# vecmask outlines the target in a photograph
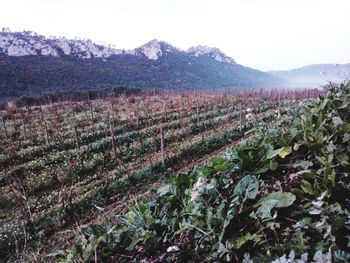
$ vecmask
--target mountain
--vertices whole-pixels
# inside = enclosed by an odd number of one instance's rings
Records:
[[[192,56],[198,57],[200,56],[204,56],[212,58],[217,61],[232,64],[236,64],[235,60],[234,59],[227,56],[223,53],[217,48],[214,48],[206,46],[199,45],[199,46],[192,47],[187,50],[187,53],[191,55]]]
[[[57,38],[48,38],[29,31],[25,31],[23,32],[0,32],[0,53],[16,57],[34,55],[39,55],[56,57],[60,57],[64,55],[74,56],[80,58],[98,58],[109,57],[112,55],[122,54],[124,51],[109,46],[96,44],[89,40],[76,39],[70,40],[63,37]]]
[[[281,78],[237,64],[234,59],[227,56],[217,48],[202,46],[193,47],[186,51],[181,50],[163,41],[153,40],[133,50],[118,49],[113,46],[95,43],[90,40],[58,38],[54,37],[47,38],[32,32],[14,32],[2,31],[0,35],[0,99],[4,99],[27,95],[36,95],[46,91],[63,90],[80,90],[106,88],[123,85],[133,86],[145,88],[176,89],[254,88],[277,86],[284,81]]]
[[[290,80],[293,86],[308,87],[318,87],[326,84],[330,81],[338,83],[344,81],[345,79],[350,77],[350,63],[346,64],[316,64],[290,70],[282,71],[273,71],[267,72],[273,75]]]
[[[138,56],[143,56],[151,60],[156,60],[163,56],[164,55],[171,53],[177,53],[180,51],[166,42],[155,39],[151,41],[135,49],[136,50],[127,51],[128,54],[130,54]]]

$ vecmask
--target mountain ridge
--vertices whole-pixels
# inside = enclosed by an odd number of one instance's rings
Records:
[[[224,52],[217,48],[200,45],[192,47],[185,51],[181,50],[162,40],[154,39],[134,49],[129,50],[119,49],[112,45],[104,44],[99,44],[89,39],[70,39],[63,37],[46,37],[30,31],[16,32],[1,31],[0,34],[0,54],[4,54],[9,56],[46,55],[57,57],[64,55],[70,55],[82,58],[106,58],[115,55],[128,54],[137,56],[141,55],[153,60],[157,60],[163,53],[170,52],[184,52],[193,56],[210,56],[219,62],[236,63],[233,58],[226,56]]]
[[[197,46],[184,51],[173,46],[163,41],[153,40],[132,50],[118,49],[112,46],[105,46],[94,43],[90,40],[78,39],[72,40],[64,38],[49,38],[33,33],[13,32],[0,32],[0,99],[6,99],[26,95],[38,95],[46,91],[65,90],[81,90],[107,88],[118,86],[131,86],[143,88],[176,89],[207,89],[230,88],[255,88],[274,87],[283,83],[283,79],[268,74],[236,63],[234,59],[227,56],[217,48],[212,48],[205,46]]]

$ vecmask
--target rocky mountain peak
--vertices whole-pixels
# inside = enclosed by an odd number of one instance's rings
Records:
[[[153,40],[135,49],[135,54],[139,55],[143,55],[149,59],[153,60],[157,60],[160,57],[165,53],[175,52],[179,50],[177,49],[171,45],[163,41],[160,41],[156,39]]]
[[[216,61],[228,63],[232,64],[236,64],[235,60],[230,57],[229,57],[219,49],[214,47],[211,47],[200,45],[196,46],[195,46],[188,49],[187,52],[189,54],[196,57],[203,56],[207,56],[212,58],[216,60]]]
[[[46,37],[29,31],[17,32],[11,32],[7,29],[0,32],[0,54],[4,54],[10,56],[19,56],[38,55],[58,57],[65,56],[72,56],[85,59],[94,58],[107,58],[113,55],[127,54],[137,56],[141,56],[151,60],[157,60],[165,54],[174,53],[181,53],[187,55],[196,57],[205,56],[209,57],[217,61],[232,64],[236,64],[236,62],[231,58],[225,55],[222,51],[217,48],[199,45],[199,46],[192,47],[185,52],[163,41],[155,39],[135,49],[125,51],[125,50],[118,49],[114,46],[103,44],[98,44],[87,39],[68,39],[64,37]]]
[[[90,40],[78,39],[73,40],[62,37],[52,37],[48,38],[29,31],[19,32],[10,32],[0,32],[0,53],[3,53],[9,56],[16,56],[39,55],[58,57],[64,55],[69,55],[81,58],[101,58],[108,57],[115,54],[121,54],[122,50],[117,49],[110,47],[96,44]]]

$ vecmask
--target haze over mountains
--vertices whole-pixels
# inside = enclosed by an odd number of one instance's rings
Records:
[[[339,83],[350,77],[350,63],[345,64],[315,64],[311,65],[286,71],[273,71],[267,72],[273,75],[286,79],[290,80],[292,86],[303,87],[318,87],[324,85],[328,82],[334,82]]]
[[[60,90],[105,88],[122,85],[135,86],[144,88],[193,89],[238,88],[256,88],[277,86],[284,82],[281,78],[250,68],[237,64],[234,59],[227,56],[217,48],[202,46],[193,47],[185,51],[178,49],[163,41],[153,40],[133,50],[127,50],[119,49],[113,46],[102,44],[96,44],[89,40],[46,37],[30,32],[12,32],[2,31],[0,35],[0,97],[5,98],[17,97],[23,95],[36,95],[45,91]]]

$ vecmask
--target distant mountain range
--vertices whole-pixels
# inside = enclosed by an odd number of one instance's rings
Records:
[[[341,82],[350,77],[350,63],[346,64],[316,64],[290,70],[284,71],[273,71],[267,72],[273,75],[290,80],[291,86],[300,87],[318,87],[326,84],[331,81],[332,82]]]
[[[52,37],[48,38],[28,31],[20,32],[14,32],[2,31],[0,35],[0,99],[16,97],[23,95],[36,95],[46,91],[61,90],[78,90],[104,88],[125,85],[146,88],[175,89],[205,89],[228,88],[252,88],[275,87],[286,83],[282,78],[260,71],[237,64],[234,59],[229,57],[217,48],[202,46],[193,47],[185,51],[178,49],[163,41],[153,40],[133,50],[122,50],[110,45],[102,44],[97,44],[89,40],[60,38]]]

